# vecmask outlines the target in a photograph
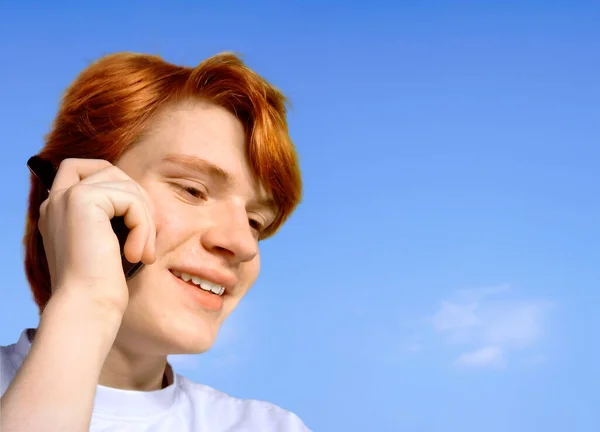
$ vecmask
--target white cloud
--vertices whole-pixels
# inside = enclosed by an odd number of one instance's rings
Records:
[[[458,357],[457,362],[460,365],[471,367],[485,367],[489,366],[494,367],[505,367],[505,362],[502,350],[497,347],[485,347],[469,352],[463,353]]]
[[[448,343],[465,348],[457,359],[457,364],[468,367],[505,367],[508,355],[518,349],[526,349],[535,345],[543,337],[545,320],[550,304],[549,302],[506,298],[510,290],[508,285],[467,291],[459,291],[455,299],[443,301],[431,320],[434,330],[443,336]]]

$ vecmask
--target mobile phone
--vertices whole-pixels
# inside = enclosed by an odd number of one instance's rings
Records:
[[[124,273],[127,280],[131,279],[143,266],[142,262],[132,263],[127,260],[124,255],[123,250],[125,242],[129,233],[129,228],[125,225],[123,217],[115,217],[111,219],[111,225],[116,235],[119,242]],[[29,169],[38,179],[49,193],[57,173],[57,167],[51,162],[36,155],[31,157],[27,163]]]

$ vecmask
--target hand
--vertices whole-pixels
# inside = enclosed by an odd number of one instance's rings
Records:
[[[66,159],[61,163],[48,198],[41,204],[39,224],[50,271],[53,296],[60,290],[74,290],[100,304],[116,308],[123,314],[128,302],[128,292],[122,266],[119,243],[109,221],[116,216],[123,216],[125,224],[130,230],[124,248],[125,257],[132,263],[142,261],[145,265],[155,262],[155,229],[152,204],[144,189],[118,168],[104,160],[84,159]]]

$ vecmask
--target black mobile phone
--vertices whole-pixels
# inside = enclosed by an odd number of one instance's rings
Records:
[[[127,280],[131,279],[139,271],[143,265],[141,262],[136,263],[132,263],[127,260],[124,255],[123,250],[126,239],[130,231],[125,224],[123,217],[115,217],[111,219],[111,224],[119,242],[124,273]],[[49,193],[57,173],[57,167],[51,162],[36,155],[30,158],[27,163],[29,169],[39,180]]]

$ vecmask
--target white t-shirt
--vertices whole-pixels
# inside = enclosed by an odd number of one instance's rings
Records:
[[[90,431],[167,432],[197,431],[202,432],[238,431],[251,432],[311,432],[300,419],[293,413],[266,402],[255,400],[245,400],[232,397],[207,386],[195,383],[180,375],[174,373],[174,382],[166,388],[155,391],[132,391],[115,389],[98,385],[97,387]],[[4,393],[15,376],[31,346],[26,330],[21,335],[17,343],[7,346],[0,346],[0,396]]]

